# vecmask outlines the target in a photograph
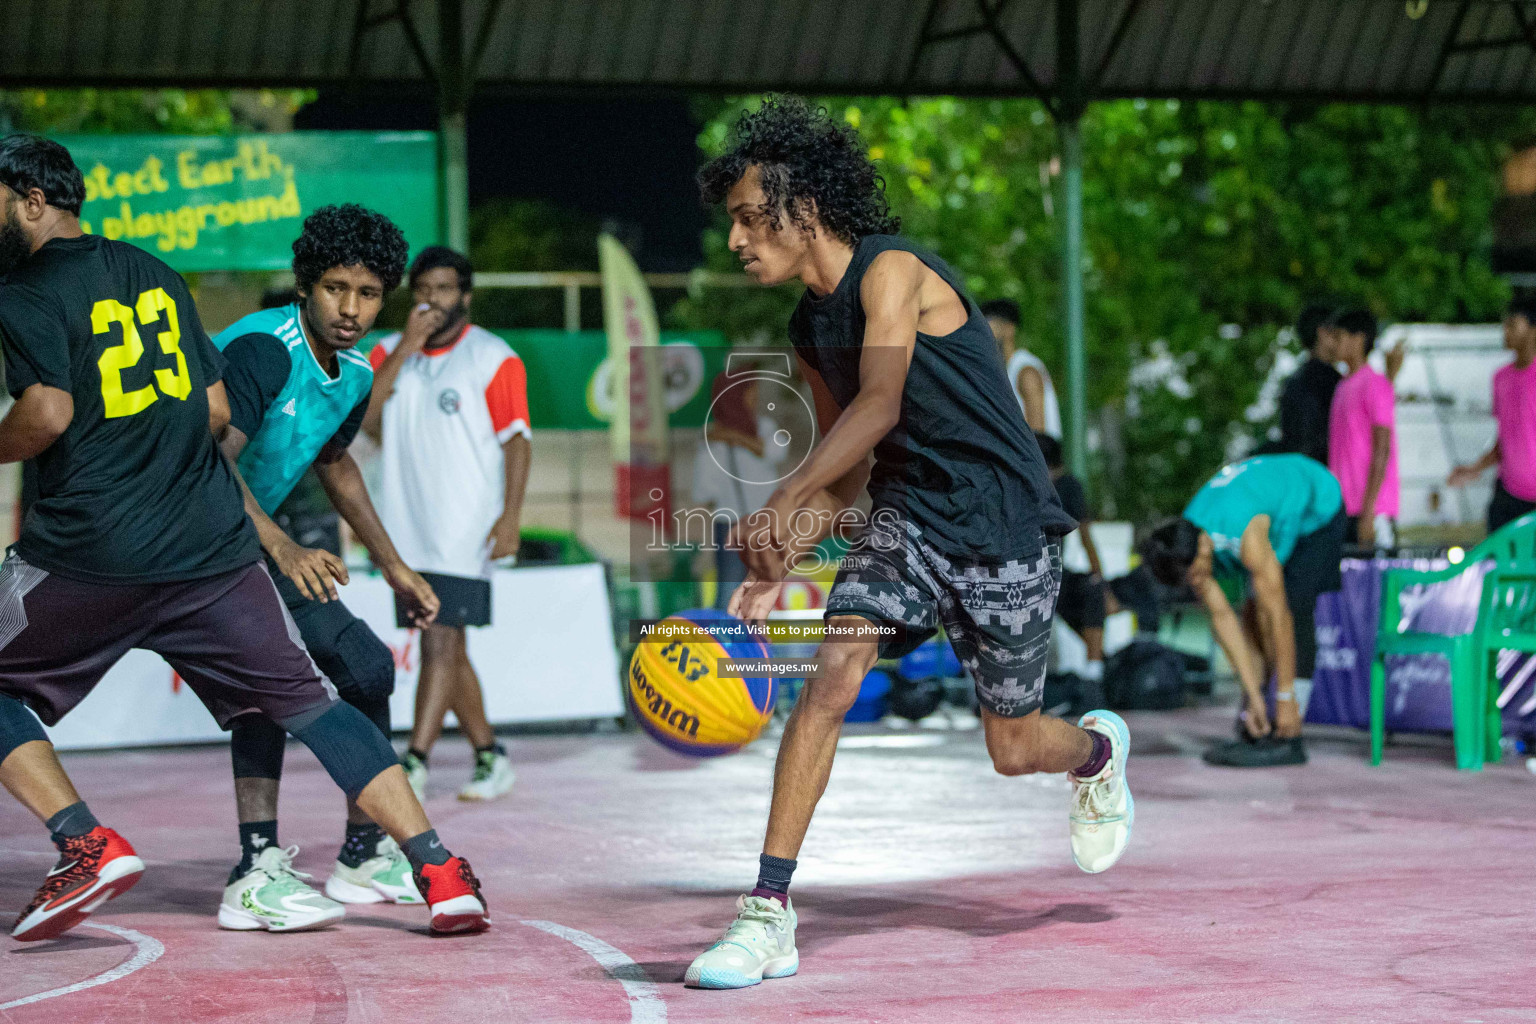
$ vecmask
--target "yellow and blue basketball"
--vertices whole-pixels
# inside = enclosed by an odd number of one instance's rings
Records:
[[[760,631],[752,629],[734,617],[718,611],[705,609],[680,612],[660,621],[652,635],[640,642],[630,661],[626,691],[636,719],[651,737],[670,749],[693,756],[706,757],[732,753],[754,740],[771,718],[776,697],[776,681],[769,677],[747,678],[720,678],[715,671],[720,658],[768,658],[769,649]]]

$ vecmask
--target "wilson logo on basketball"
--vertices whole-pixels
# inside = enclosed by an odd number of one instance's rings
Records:
[[[648,710],[654,721],[693,738],[697,738],[700,722],[699,716],[674,707],[669,699],[661,695],[647,677],[637,662],[632,662],[630,668],[631,687],[636,704],[642,704]]]

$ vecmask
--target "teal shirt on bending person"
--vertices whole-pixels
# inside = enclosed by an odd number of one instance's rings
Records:
[[[321,367],[305,337],[299,303],[258,311],[239,320],[212,338],[229,364],[224,377],[231,410],[231,423],[249,438],[238,460],[237,467],[260,507],[270,515],[282,502],[327,446],[346,447],[356,435],[369,401],[374,373],[367,359],[352,349],[339,351],[334,379]]]
[[[1201,487],[1183,512],[1183,517],[1211,536],[1216,558],[1227,568],[1242,569],[1240,550],[1242,534],[1254,517],[1261,514],[1270,516],[1269,541],[1280,564],[1286,563],[1300,538],[1326,526],[1339,514],[1343,506],[1340,485],[1327,468],[1309,457],[1297,454],[1282,454],[1255,457],[1228,465]]]

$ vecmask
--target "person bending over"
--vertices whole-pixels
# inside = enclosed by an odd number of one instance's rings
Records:
[[[1236,673],[1244,696],[1240,739],[1204,753],[1207,763],[1238,767],[1261,767],[1305,763],[1302,727],[1316,657],[1315,606],[1319,595],[1341,589],[1340,564],[1347,525],[1339,484],[1324,466],[1304,454],[1257,456],[1225,467],[1198,490],[1181,516],[1156,528],[1143,544],[1143,558],[1155,576],[1168,586],[1188,585],[1210,614],[1212,632]],[[1250,595],[1239,619],[1216,577],[1221,571],[1245,580]],[[1274,679],[1275,707],[1273,722],[1267,706],[1266,687]]]

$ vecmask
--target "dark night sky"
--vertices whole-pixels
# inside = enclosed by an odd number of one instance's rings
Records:
[[[494,197],[542,200],[604,220],[618,220],[643,269],[650,271],[686,271],[701,264],[700,235],[706,220],[693,182],[698,160],[697,131],[686,98],[541,98],[484,100],[472,104],[468,126],[470,203]],[[436,119],[431,103],[406,101],[351,101],[322,92],[316,102],[299,111],[294,127],[310,129],[433,129]]]

